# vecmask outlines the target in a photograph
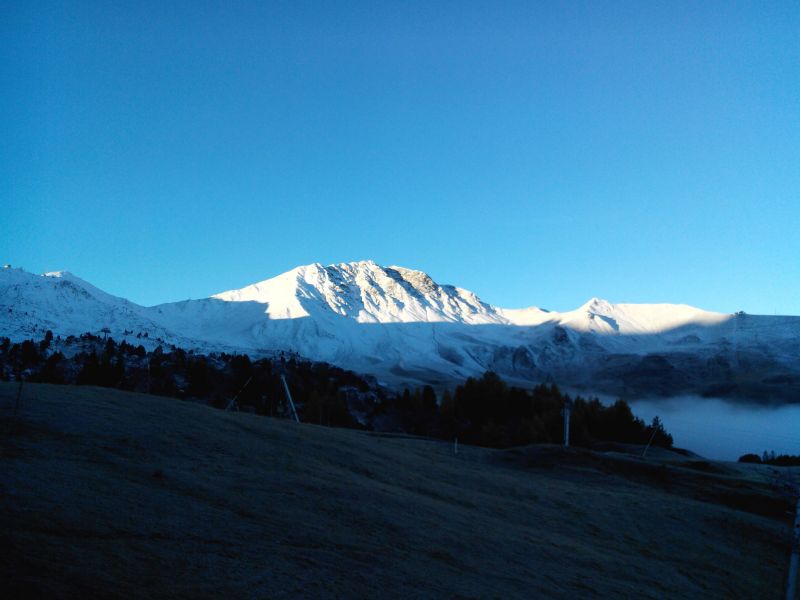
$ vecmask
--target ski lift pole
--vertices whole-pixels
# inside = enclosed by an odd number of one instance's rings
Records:
[[[642,458],[644,458],[653,441],[658,430],[654,427],[653,430],[652,434],[647,444],[644,449],[642,454]]]
[[[281,379],[287,400],[289,404],[292,415],[294,419],[298,424],[300,421],[290,392],[285,376],[281,373]]]
[[[772,486],[779,495],[789,498],[793,504],[795,509],[790,538],[790,550],[788,570],[786,576],[785,600],[797,600],[797,579],[800,566],[800,484],[796,481],[792,470],[775,475]]]
[[[574,404],[571,399],[567,399],[564,403],[562,410],[564,432],[563,436],[564,440],[563,447],[569,447],[570,421],[570,414]]]
[[[249,384],[252,381],[253,377],[251,375],[239,391],[229,403],[225,410],[229,411],[235,408],[238,410],[238,404],[237,402],[238,398],[244,390]]]
[[[791,551],[787,577],[786,592],[786,600],[795,600],[797,595],[797,584],[798,568],[800,565],[800,492],[796,492],[795,517],[792,531],[791,546]]]

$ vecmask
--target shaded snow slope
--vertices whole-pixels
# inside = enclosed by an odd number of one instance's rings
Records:
[[[317,263],[297,268],[270,279],[208,298],[144,307],[106,293],[65,271],[37,276],[15,269],[0,269],[0,334],[17,339],[40,336],[47,329],[63,336],[108,328],[115,338],[147,333],[147,339],[210,351],[237,350],[259,355],[287,351],[371,374],[390,384],[426,382],[441,385],[492,369],[519,383],[553,380],[608,393],[631,394],[711,390],[718,395],[729,393],[783,399],[800,388],[800,317],[784,317],[720,314],[684,305],[662,304],[613,304],[595,297],[576,310],[558,313],[535,308],[507,309],[490,306],[468,290],[437,283],[420,271],[365,261],[325,266]]]

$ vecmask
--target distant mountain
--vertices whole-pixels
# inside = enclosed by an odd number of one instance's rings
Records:
[[[551,380],[573,388],[628,397],[678,394],[687,392],[778,401],[800,401],[800,317],[759,316],[710,312],[680,304],[613,304],[595,297],[576,310],[560,313],[537,308],[507,309],[491,306],[466,289],[435,283],[426,273],[401,267],[382,267],[369,260],[328,266],[316,264],[299,267],[273,278],[208,298],[144,307],[106,293],[66,271],[37,275],[10,268],[0,270],[0,334],[16,339],[41,336],[46,329],[63,336],[108,329],[114,338],[137,338],[147,344],[167,343],[203,351],[239,351],[257,355],[289,352],[370,374],[389,385],[428,383],[441,386],[492,369],[519,385]]]

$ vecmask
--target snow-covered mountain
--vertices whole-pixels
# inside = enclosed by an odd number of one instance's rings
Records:
[[[10,268],[0,270],[0,334],[16,339],[41,336],[48,329],[63,336],[109,329],[113,337],[172,344],[204,351],[242,351],[257,355],[286,351],[374,375],[391,386],[423,382],[444,385],[491,369],[520,384],[551,381],[600,393],[632,395],[661,395],[687,391],[788,400],[800,391],[800,317],[733,315],[710,312],[684,305],[660,304],[614,304],[594,298],[576,310],[558,313],[537,308],[505,309],[487,304],[469,290],[436,283],[424,272],[398,267],[382,267],[370,261],[324,266],[317,263],[296,268],[271,279],[202,299],[144,307],[106,293],[66,271],[37,275]]]

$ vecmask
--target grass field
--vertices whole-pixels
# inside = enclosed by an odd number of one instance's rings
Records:
[[[623,452],[598,452],[542,446],[500,451],[461,446],[456,457],[450,443],[305,425],[239,413],[227,413],[176,400],[97,388],[25,384],[17,418],[11,417],[18,386],[6,383],[0,386],[0,565],[4,598],[174,597],[197,598],[782,598],[788,547],[789,501],[777,498],[768,486],[769,468],[709,462],[664,451],[654,452],[645,460]]]

